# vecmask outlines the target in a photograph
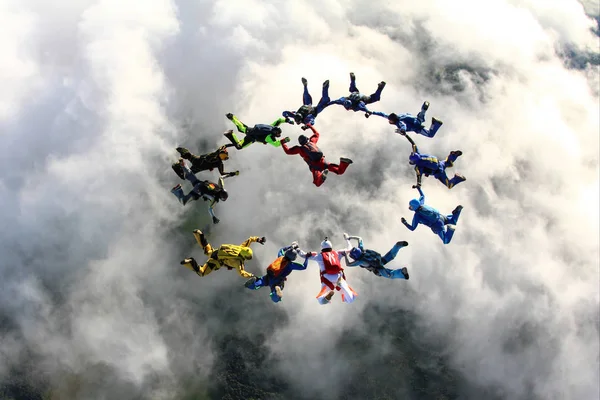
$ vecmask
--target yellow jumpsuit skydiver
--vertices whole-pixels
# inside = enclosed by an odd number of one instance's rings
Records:
[[[200,247],[202,247],[208,259],[204,265],[198,266],[197,262],[192,258],[187,258],[180,262],[181,264],[197,273],[200,276],[205,276],[222,267],[227,267],[229,270],[235,268],[242,277],[246,278],[250,278],[255,275],[244,270],[244,261],[252,259],[253,253],[250,247],[251,243],[256,242],[264,244],[265,238],[261,238],[256,236],[250,237],[245,241],[239,245],[227,244],[223,244],[215,250],[208,242],[201,231],[196,229],[193,233],[196,240]]]

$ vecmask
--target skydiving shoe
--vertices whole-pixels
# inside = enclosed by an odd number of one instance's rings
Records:
[[[406,241],[398,241],[396,244],[397,246],[404,247],[408,246],[408,242]]]
[[[430,105],[431,104],[427,101],[426,101],[422,104],[421,111],[423,112],[427,111]]]
[[[307,79],[303,77],[301,79],[303,85],[306,86],[307,84]]]
[[[340,157],[340,162],[343,163],[351,164],[354,162],[351,159],[343,157]]]
[[[177,147],[176,150],[180,153],[181,157],[187,158],[186,157],[186,155],[189,155],[190,153],[188,149],[181,147]]]
[[[329,82],[330,84],[329,80],[327,80],[323,82],[323,88],[328,88],[329,86]]]
[[[177,175],[183,180],[185,180],[185,173],[183,167],[183,160],[181,157],[178,162],[172,164],[172,168]]]
[[[456,151],[452,151],[450,152],[450,156],[454,156],[455,158],[455,159],[462,155],[463,154],[462,151],[458,150]]]
[[[442,121],[434,117],[432,117],[432,125],[440,125],[440,127],[443,123]]]
[[[466,180],[466,179],[463,175],[459,174],[455,174],[455,177],[454,177],[457,182],[456,181],[455,185],[461,182],[467,181]]]
[[[457,223],[463,208],[463,206],[462,205],[459,205],[452,211],[453,221],[455,225]],[[452,226],[454,225],[448,225],[448,227]]]
[[[172,191],[170,192],[175,193],[179,191],[183,189],[182,188],[181,184],[178,184],[170,190]]]
[[[331,301],[332,297],[333,297],[335,293],[333,290],[329,292],[325,297],[325,298],[328,302]]]
[[[355,74],[352,72],[350,72],[350,79],[351,81],[355,81],[356,77],[355,79]]]
[[[195,259],[193,258],[187,258],[183,260],[179,263],[182,265],[190,264],[193,270],[197,273],[201,272],[200,271],[197,263]]]
[[[409,274],[406,267],[403,267],[401,270],[401,271],[404,276],[406,280],[409,280]]]
[[[379,83],[378,86],[378,91],[382,91],[386,85],[386,83],[387,82],[383,81]]]

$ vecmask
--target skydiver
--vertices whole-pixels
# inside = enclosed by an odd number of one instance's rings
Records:
[[[419,223],[427,226],[440,237],[444,244],[449,244],[455,231],[455,226],[457,223],[463,206],[459,205],[453,210],[451,215],[444,216],[437,210],[429,206],[425,205],[425,197],[420,187],[416,187],[420,194],[420,199],[412,199],[409,203],[409,209],[414,211],[414,216],[411,224],[409,225],[404,217],[401,218],[401,221],[409,230],[414,231],[417,227]]]
[[[185,172],[181,165],[185,165],[184,159],[190,161],[192,174],[207,170],[211,171],[215,168],[217,168],[220,174],[226,176],[232,176],[239,175],[239,171],[229,172],[224,172],[224,163],[222,163],[230,158],[226,147],[235,146],[232,144],[228,144],[220,147],[216,151],[198,156],[193,154],[187,149],[183,147],[177,147],[177,151],[180,153],[181,157],[177,163],[172,164],[172,168],[181,179],[185,181]]]
[[[332,250],[332,245],[327,237],[321,243],[321,253],[311,252],[307,253],[302,250],[298,249],[298,254],[302,257],[315,261],[319,264],[320,271],[321,289],[317,296],[318,302],[322,305],[328,304],[334,295],[336,290],[342,292],[342,301],[346,303],[352,303],[355,299],[357,294],[348,284],[345,278],[344,270],[341,265],[340,258],[348,253],[351,246],[349,240],[346,241],[349,248],[341,250]]]
[[[356,86],[354,73],[350,72],[350,84],[349,91],[351,92],[349,96],[340,98],[329,103],[328,105],[338,104],[343,106],[347,110],[351,110],[355,112],[360,111],[365,112],[365,117],[367,118],[373,113],[365,106],[380,100],[381,93],[387,83],[383,81],[379,83],[376,91],[369,96],[362,95]]]
[[[247,272],[244,268],[244,261],[252,259],[253,253],[250,244],[256,242],[264,245],[266,241],[265,237],[260,238],[256,236],[252,236],[239,245],[227,244],[222,244],[219,248],[215,249],[210,245],[204,235],[200,230],[196,229],[193,233],[198,245],[203,248],[204,254],[209,258],[204,265],[199,266],[194,257],[186,258],[179,263],[192,270],[198,275],[203,277],[220,268],[225,267],[230,270],[235,268],[243,278],[250,278],[254,276],[252,273]]]
[[[243,140],[238,139],[232,129],[224,134],[238,150],[242,149],[255,142],[259,142],[264,144],[268,143],[275,147],[279,147],[281,144],[279,140],[277,140],[281,135],[282,132],[280,126],[283,122],[293,124],[292,120],[288,118],[279,118],[270,125],[262,124],[257,124],[250,128],[239,120],[236,116],[231,113],[229,113],[225,116],[232,121],[237,128],[238,131],[245,134],[245,136]]]
[[[290,111],[285,111],[282,113],[283,117],[293,119],[298,125],[305,124],[309,124],[314,125],[317,115],[325,108],[329,105],[330,99],[328,92],[329,84],[329,80],[323,81],[322,92],[322,96],[316,107],[312,107],[312,98],[307,89],[307,80],[302,77],[302,83],[304,87],[303,96],[303,104],[296,112]]]
[[[348,234],[344,233],[345,240],[353,239],[358,241],[358,247],[353,247],[345,257],[346,265],[348,267],[358,266],[366,269],[378,276],[393,279],[409,279],[409,275],[406,267],[399,269],[391,269],[383,267],[394,259],[401,248],[408,246],[408,242],[404,241],[399,241],[382,257],[380,253],[369,249],[364,249],[362,238],[358,236],[348,236]],[[350,263],[348,256],[354,260]]]
[[[224,180],[232,176],[231,174],[219,177],[219,181],[218,184],[206,180],[201,182],[185,165],[181,165],[185,178],[192,183],[193,187],[191,191],[185,196],[181,184],[178,184],[170,190],[177,197],[181,204],[185,206],[190,200],[198,200],[201,198],[205,201],[210,201],[208,210],[214,224],[220,223],[214,212],[213,206],[220,201],[226,201],[228,198],[228,194],[224,187]]]
[[[306,258],[303,264],[296,263],[298,244],[295,242],[288,246],[280,249],[278,253],[278,258],[269,265],[267,269],[267,273],[261,277],[254,277],[249,279],[245,285],[248,289],[255,290],[268,286],[271,290],[270,295],[271,300],[276,303],[282,300],[282,292],[285,282],[293,270],[306,270],[308,263],[308,258]]]
[[[415,143],[406,133],[407,132],[397,131],[403,136],[405,136],[412,146],[412,151],[409,157],[409,164],[413,165],[416,172],[417,184],[412,188],[420,187],[422,175],[428,176],[432,175],[450,189],[459,183],[467,180],[463,175],[455,174],[453,178],[448,179],[445,169],[452,167],[457,158],[462,155],[462,151],[458,150],[450,152],[445,161],[439,161],[437,157],[431,155],[419,153],[418,149]]]
[[[442,121],[434,117],[433,116],[430,128],[426,129],[424,125],[425,121],[425,114],[429,107],[429,102],[425,101],[422,106],[421,111],[415,116],[407,113],[403,114],[396,114],[394,113],[388,114],[376,111],[369,114],[377,115],[388,119],[389,124],[395,125],[400,132],[415,132],[426,137],[433,138],[443,123]]]
[[[289,136],[281,140],[282,147],[285,153],[289,155],[300,154],[309,167],[313,175],[313,183],[318,187],[322,185],[326,179],[328,172],[330,171],[338,175],[342,175],[346,170],[349,165],[353,163],[351,159],[343,157],[340,158],[340,164],[327,163],[323,154],[317,146],[320,135],[310,123],[306,125],[314,134],[309,138],[301,134],[298,138],[299,145],[288,148],[286,143],[290,141]]]

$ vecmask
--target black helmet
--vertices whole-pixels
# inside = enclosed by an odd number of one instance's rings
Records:
[[[291,250],[286,251],[284,255],[284,257],[290,261],[294,261],[297,257],[297,253],[294,250],[290,249]]]
[[[388,121],[391,123],[397,123],[399,120],[398,115],[394,113],[390,113],[388,117]]]
[[[281,137],[282,132],[281,128],[277,127],[274,127],[272,131],[273,136],[279,137],[280,135]]]
[[[308,137],[304,135],[300,135],[298,138],[298,141],[300,145],[303,145],[307,143],[309,139],[308,138]]]
[[[228,194],[226,190],[224,189],[220,191],[219,196],[220,200],[225,201],[228,199]]]
[[[299,125],[300,124],[303,122],[303,117],[299,113],[295,113],[293,117],[295,122]]]

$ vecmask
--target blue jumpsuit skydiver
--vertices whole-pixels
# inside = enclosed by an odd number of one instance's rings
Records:
[[[346,254],[346,267],[358,266],[366,269],[379,276],[391,279],[409,279],[409,275],[406,267],[399,269],[391,269],[383,267],[394,259],[401,248],[409,244],[405,241],[399,241],[382,257],[380,253],[369,249],[364,249],[362,238],[357,236],[348,236],[345,232],[344,236],[346,240],[353,239],[358,240],[358,247],[354,247],[350,250],[349,255],[354,261],[350,262]]]
[[[429,102],[425,101],[422,106],[421,110],[416,116],[407,113],[399,114],[392,113],[388,115],[388,114],[381,112],[372,112],[372,114],[386,118],[390,124],[395,125],[399,132],[415,132],[426,137],[433,138],[443,123],[440,119],[432,118],[432,122],[430,128],[426,129],[424,125],[425,121],[425,114],[429,106]]]
[[[417,178],[417,183],[415,187],[420,187],[423,173],[426,176],[432,175],[450,189],[459,183],[465,181],[465,177],[459,174],[455,174],[453,178],[449,179],[446,173],[446,168],[452,167],[457,158],[463,154],[461,150],[451,151],[445,160],[441,161],[436,157],[431,155],[419,153],[416,143],[404,132],[399,133],[406,137],[412,146],[412,151],[409,157],[409,164],[414,165]]]
[[[303,105],[296,111],[285,111],[282,113],[283,117],[292,119],[299,125],[303,124],[306,126],[307,124],[314,125],[317,115],[329,105],[330,99],[328,92],[329,86],[329,80],[323,81],[322,92],[322,96],[316,107],[312,107],[312,98],[307,87],[307,80],[302,77],[302,82],[304,87],[303,96]],[[304,126],[303,129],[307,129]]]
[[[271,291],[270,296],[271,300],[276,303],[282,300],[282,290],[288,275],[295,270],[305,270],[308,265],[308,259],[307,257],[302,265],[293,261],[297,258],[297,251],[298,246],[295,242],[291,245],[280,249],[278,253],[278,257],[267,269],[267,273],[261,277],[252,277],[244,284],[248,289],[257,290],[262,287],[269,286]]]
[[[380,100],[381,93],[387,83],[383,81],[379,83],[376,91],[369,96],[362,95],[356,86],[354,73],[350,72],[350,78],[351,82],[349,87],[350,95],[346,97],[342,97],[329,103],[328,105],[338,104],[343,106],[347,110],[356,112],[361,111],[365,112],[365,117],[367,118],[373,113],[365,106]]]
[[[401,221],[409,230],[414,231],[420,223],[427,226],[440,237],[444,244],[449,244],[455,231],[455,226],[457,223],[463,207],[461,204],[453,210],[451,215],[444,216],[437,210],[429,206],[425,205],[425,197],[420,187],[416,187],[420,194],[420,198],[411,200],[409,203],[409,209],[414,211],[414,216],[411,224],[409,225],[404,217],[401,218]]]

